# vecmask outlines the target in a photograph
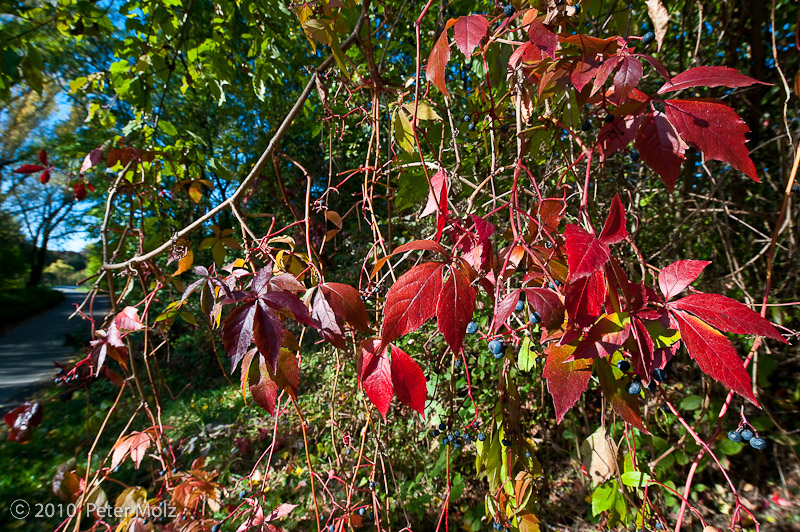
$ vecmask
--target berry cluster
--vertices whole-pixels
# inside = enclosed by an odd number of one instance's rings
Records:
[[[440,443],[445,446],[452,445],[454,450],[458,451],[473,442],[473,437],[467,432],[462,433],[457,429],[446,435],[447,428],[444,423],[440,423],[437,428],[432,430],[432,436],[437,437],[441,436]],[[485,435],[482,433],[478,433],[477,440],[481,441],[485,441]]]
[[[736,430],[728,432],[728,439],[734,442],[748,442],[751,447],[759,451],[765,449],[767,444],[765,440],[757,436],[755,432],[749,428],[745,427],[740,427]]]

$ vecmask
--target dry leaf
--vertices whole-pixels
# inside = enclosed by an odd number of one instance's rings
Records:
[[[581,451],[583,463],[591,478],[594,485],[597,485],[611,478],[617,469],[617,451],[616,447],[608,437],[604,428],[600,426],[581,446]]]
[[[669,12],[663,4],[661,0],[646,0],[646,4],[648,8],[648,13],[652,21],[658,49],[660,51],[666,34],[669,23]]]

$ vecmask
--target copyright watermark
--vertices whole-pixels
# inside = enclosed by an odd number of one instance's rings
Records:
[[[174,518],[178,516],[179,512],[176,507],[164,502],[157,505],[151,505],[145,504],[115,507],[110,505],[100,505],[93,503],[87,503],[84,509],[87,516],[103,519],[115,518],[122,519],[132,516],[154,520],[162,518]],[[76,504],[48,503],[30,503],[23,499],[19,499],[10,504],[9,511],[12,517],[18,520],[22,520],[29,517],[36,518],[66,518],[75,515],[79,508]]]

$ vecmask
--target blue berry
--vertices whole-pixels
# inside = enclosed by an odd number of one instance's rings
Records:
[[[434,429],[432,432],[432,436],[434,437],[438,437],[440,433],[441,432],[437,429]]]
[[[441,431],[445,431],[446,429],[446,425],[444,423],[440,423],[438,427],[439,430]]]
[[[547,240],[546,242],[545,240],[544,246],[546,249],[550,249],[553,247],[553,243],[551,241]]]
[[[749,429],[743,429],[740,434],[741,434],[742,440],[747,442],[751,440],[754,436],[754,432]]]
[[[582,10],[581,4],[579,3],[573,5],[574,9],[574,13],[575,15],[579,14]]]
[[[659,382],[663,382],[667,380],[668,376],[667,372],[663,369],[658,368],[653,371],[653,376],[655,380]]]
[[[509,125],[507,124],[503,124],[501,127],[501,132],[503,133],[507,133],[509,130]]]
[[[636,150],[632,150],[630,154],[630,159],[634,162],[638,161],[640,157],[640,155],[638,151]]]
[[[364,507],[360,508],[358,512],[360,516],[364,516],[364,515],[366,512],[366,508],[362,508]]]
[[[482,432],[478,434],[477,439],[477,440],[482,442],[486,440],[486,435]]]
[[[374,512],[370,511],[367,517],[368,520],[373,520],[374,518]]]
[[[461,359],[457,359],[454,364],[456,368],[460,368],[462,365],[462,361]]]
[[[507,447],[510,446],[511,442],[507,439],[505,439],[505,438],[501,440],[501,443],[502,445]]]
[[[623,372],[627,372],[630,368],[630,363],[626,360],[621,360],[617,362],[617,366],[619,370]]]
[[[474,334],[476,333],[478,329],[478,325],[474,322],[470,322],[467,326],[466,332],[469,334]]]
[[[510,4],[504,7],[503,12],[505,17],[508,18],[512,17],[515,14],[516,10],[514,6]]]
[[[592,127],[590,122],[587,120],[588,121],[584,121],[581,127],[581,130],[585,132],[587,132],[592,129],[590,128]]]
[[[536,324],[540,323],[541,319],[541,317],[538,311],[533,311],[530,315],[530,321],[532,324]]]
[[[239,494],[239,498],[243,498],[242,499],[246,497],[247,493],[245,490],[242,490]]]
[[[448,445],[449,441],[449,439],[445,436],[444,435],[441,439],[441,444],[444,445]]]
[[[495,355],[501,354],[503,350],[503,344],[501,341],[497,340],[493,340],[489,342],[488,347],[490,352]]]
[[[531,458],[531,454],[530,451],[526,451],[525,453],[525,457],[527,458]]]
[[[218,522],[217,524],[213,525],[211,529],[211,532],[219,532],[221,526]]]
[[[642,389],[641,383],[638,381],[633,381],[628,384],[628,385],[626,389],[627,393],[631,395],[637,395],[641,393]]]
[[[471,116],[469,114],[465,114],[463,118],[463,121],[466,122],[470,122],[471,120]]]
[[[369,484],[369,489],[373,490],[376,486],[376,482],[374,481],[370,481]]]
[[[753,438],[749,440],[749,442],[750,446],[759,451],[765,449],[767,444],[765,440],[757,437],[753,437]]]
[[[466,433],[464,435],[464,440],[466,444],[469,444],[471,442],[471,438],[470,434]]]
[[[656,522],[655,525],[656,529],[661,530],[663,530],[663,524],[662,526],[661,522]]]
[[[350,455],[351,454],[351,450],[352,449],[348,448],[346,450],[346,455]]]
[[[470,131],[474,131],[476,127],[474,122],[470,122],[468,126],[468,130]]]
[[[524,302],[520,300],[516,303],[515,310],[516,311],[518,312],[523,310],[524,306]]]
[[[453,434],[455,437],[459,437],[460,436],[460,432],[459,430],[455,430],[454,432],[453,430]]]
[[[646,32],[642,37],[642,43],[643,45],[647,45],[651,43],[655,38],[655,34],[652,32]]]
[[[330,524],[328,527],[328,531],[331,532],[335,532],[335,526],[334,524]]]
[[[552,290],[556,289],[555,288],[555,286],[553,282],[549,282],[548,284],[548,288]]]
[[[462,446],[460,443],[456,443],[454,446],[454,448],[456,451],[461,450]]]
[[[613,123],[615,119],[614,115],[609,113],[609,114],[606,115],[604,119],[606,123]]]

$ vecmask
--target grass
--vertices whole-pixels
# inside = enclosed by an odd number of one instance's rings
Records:
[[[3,334],[29,317],[55,306],[63,300],[64,296],[62,292],[43,286],[35,287],[13,288],[0,291],[0,334]]]

